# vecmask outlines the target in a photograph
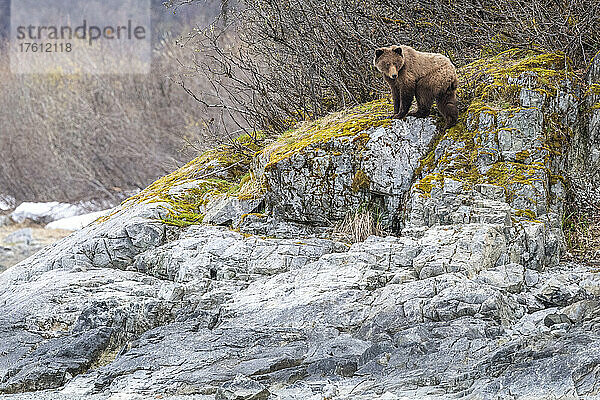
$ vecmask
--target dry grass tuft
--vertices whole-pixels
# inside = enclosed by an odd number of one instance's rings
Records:
[[[594,266],[600,266],[600,215],[588,213],[579,215],[571,214],[566,217],[563,222],[563,229],[565,236],[567,248],[567,254],[566,258],[575,261]]]
[[[370,236],[387,236],[388,234],[381,226],[380,222],[381,218],[377,211],[369,207],[360,207],[359,209],[352,213],[347,214],[343,221],[342,221],[335,227],[334,236],[338,237],[342,240],[352,243],[356,243],[364,241]]]

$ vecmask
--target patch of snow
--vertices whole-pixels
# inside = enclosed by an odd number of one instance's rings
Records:
[[[41,203],[25,202],[19,205],[10,215],[13,220],[18,223],[21,223],[28,219],[38,223],[47,223],[61,219],[83,214],[87,211],[82,207],[66,203],[52,202]]]
[[[93,222],[97,219],[110,213],[112,209],[101,211],[65,218],[51,222],[44,227],[47,229],[57,229],[73,231],[79,230],[83,228]]]

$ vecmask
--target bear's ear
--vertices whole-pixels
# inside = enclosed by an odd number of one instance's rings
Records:
[[[402,48],[400,47],[395,47],[393,51],[398,54],[400,55],[404,54],[402,52]]]
[[[375,53],[376,54],[375,59],[377,60],[384,52],[384,50],[382,49],[377,49]]]

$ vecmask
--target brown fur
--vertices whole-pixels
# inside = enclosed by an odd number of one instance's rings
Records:
[[[450,127],[456,124],[458,115],[456,92],[458,81],[455,67],[447,57],[437,53],[429,53],[417,51],[411,47],[405,45],[385,47],[377,49],[374,64],[377,69],[382,72],[386,81],[390,86],[394,103],[394,118],[402,119],[408,115],[420,118],[429,116],[431,106],[435,100],[439,110],[446,122],[446,127]],[[419,107],[416,111],[409,113],[410,107],[415,96]]]

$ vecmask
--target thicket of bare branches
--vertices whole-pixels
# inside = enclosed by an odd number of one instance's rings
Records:
[[[115,193],[117,187],[145,186],[149,181],[190,156],[179,153],[183,137],[207,145],[227,133],[231,139],[241,132],[281,132],[298,121],[323,115],[330,111],[376,98],[387,91],[371,65],[374,48],[391,43],[404,43],[421,50],[443,52],[459,66],[481,55],[515,47],[537,47],[549,51],[563,51],[582,69],[600,46],[600,2],[593,0],[242,0],[220,0],[221,15],[218,21],[207,29],[196,29],[182,38],[181,44],[197,50],[195,60],[184,49],[168,48],[155,61],[152,76],[16,76],[9,73],[6,65],[0,65],[0,156],[0,192],[31,200],[71,200],[90,195]],[[166,2],[173,7],[193,3],[200,5],[218,0],[173,0]],[[165,76],[175,76],[180,88]],[[172,60],[182,64],[177,72]]]
[[[165,42],[154,58],[152,72],[148,75],[16,75],[11,73],[6,62],[0,64],[0,194],[10,194],[19,200],[36,201],[74,201],[93,198],[110,199],[118,201],[123,192],[148,185],[151,181],[189,160],[199,149],[221,140],[212,135],[208,122],[210,115],[204,113],[196,102],[167,77],[173,72],[174,59],[182,60],[185,56],[184,51]],[[183,153],[186,143],[194,147]]]
[[[600,2],[593,0],[298,0],[240,0],[227,14],[229,23],[224,26],[223,19],[208,29],[194,32],[183,42],[200,50],[202,54],[191,67],[199,77],[210,82],[214,90],[210,95],[190,90],[198,101],[211,108],[219,109],[230,118],[238,119],[240,128],[280,131],[305,118],[322,115],[331,110],[373,99],[384,89],[379,78],[371,66],[374,47],[390,44],[408,44],[420,50],[445,53],[459,66],[478,57],[510,48],[536,48],[547,51],[564,51],[577,67],[584,68],[593,54],[600,49]],[[236,31],[236,41],[228,40],[231,31]],[[186,3],[204,0],[179,0],[179,4]]]

